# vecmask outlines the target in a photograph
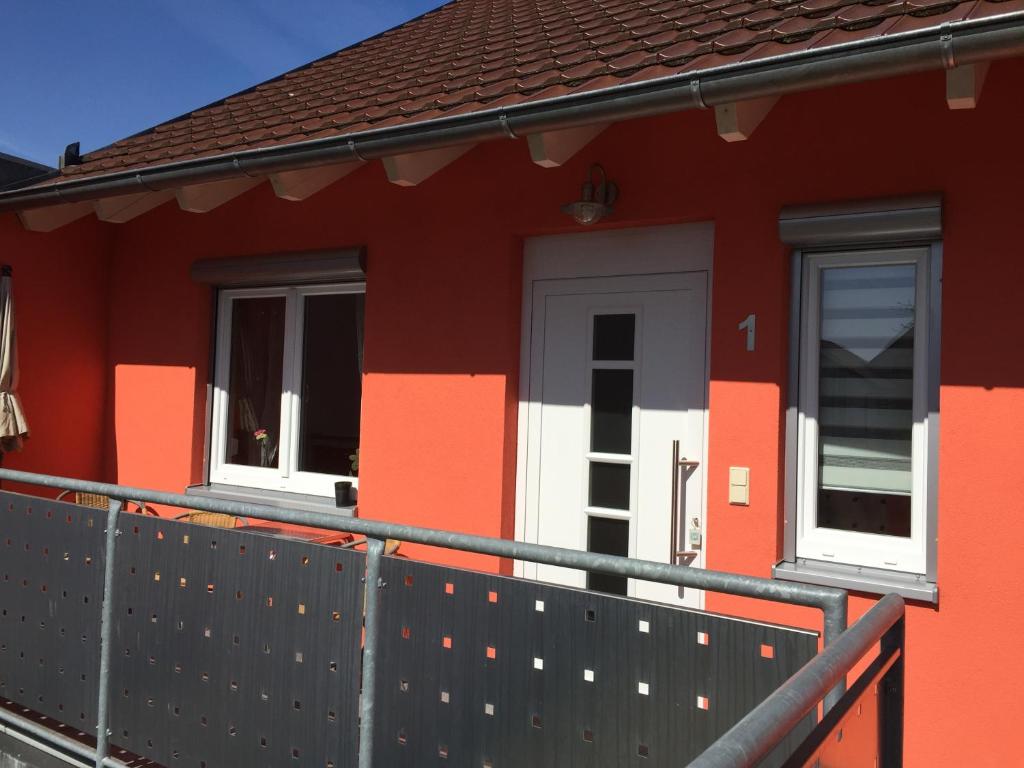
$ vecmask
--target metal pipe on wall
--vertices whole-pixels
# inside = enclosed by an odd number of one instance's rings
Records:
[[[373,768],[373,745],[377,656],[377,650],[379,631],[379,592],[385,586],[381,581],[381,563],[385,548],[385,539],[368,538],[365,585],[364,638],[362,677],[362,691],[360,697],[360,732],[358,762],[359,768]]]
[[[113,635],[114,590],[116,545],[118,534],[118,520],[124,504],[123,500],[111,498],[106,522],[104,562],[104,587],[101,607],[100,652],[98,691],[96,750],[95,768],[101,768],[108,754],[110,733],[108,727],[110,697],[109,692],[110,688],[111,650]]]
[[[38,739],[44,743],[52,745],[65,752],[93,763],[97,752],[87,745],[26,718],[17,715],[0,707],[0,722],[11,728],[15,733],[20,732]]]

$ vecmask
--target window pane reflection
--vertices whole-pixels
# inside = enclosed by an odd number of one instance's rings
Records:
[[[282,388],[285,303],[285,297],[240,298],[232,301],[227,446],[225,459],[227,463],[255,467],[276,468],[278,464]]]
[[[307,295],[304,310],[302,389],[298,468],[302,471],[339,475],[352,475],[352,458],[359,446],[363,343],[364,294]]]
[[[633,383],[634,373],[631,369],[603,370],[593,370],[592,379],[591,429],[591,451],[604,453],[631,454],[631,445],[633,394]]]
[[[826,269],[822,272],[819,391],[819,486],[817,520],[818,526],[899,536],[910,536],[910,496],[912,485],[913,368],[915,335],[915,298],[916,270],[914,264]]]
[[[609,509],[630,510],[630,466],[626,464],[617,464],[597,462],[590,462],[589,506]]]
[[[629,535],[629,521],[611,519],[591,516],[588,520],[588,552],[628,557]],[[587,587],[591,590],[613,594],[627,595],[628,578],[622,576],[593,572],[587,572]]]
[[[634,357],[635,314],[609,314],[594,316],[593,341],[593,360],[598,361],[631,361]]]

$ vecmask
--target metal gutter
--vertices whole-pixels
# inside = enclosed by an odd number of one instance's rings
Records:
[[[61,182],[48,186],[0,193],[0,212],[168,189],[248,175],[252,177],[337,163],[372,160],[394,155],[571,128],[589,124],[615,122],[840,85],[1024,55],[1024,11],[980,19],[949,23],[936,27],[721,66],[603,89],[420,122],[179,162]]]

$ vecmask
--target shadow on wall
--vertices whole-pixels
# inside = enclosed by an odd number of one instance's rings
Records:
[[[3,262],[12,265],[20,367],[20,391],[31,433],[23,451],[4,456],[6,468],[103,480],[103,443],[105,436],[106,369],[109,229],[89,219],[48,234],[26,232],[13,214],[0,214],[0,243]]]
[[[782,99],[751,141],[730,146],[716,137],[711,113],[696,112],[613,125],[562,168],[541,169],[530,162],[524,141],[480,145],[418,188],[401,189],[389,184],[376,162],[300,204],[281,201],[265,183],[209,214],[185,214],[169,203],[123,226],[104,226],[88,218],[46,236],[23,232],[13,215],[0,217],[0,239],[15,269],[15,292],[20,308],[25,395],[34,435],[22,467],[178,489],[201,478],[212,321],[210,290],[189,280],[189,267],[194,260],[365,244],[369,254],[363,423],[375,425],[364,465],[382,481],[402,486],[428,482],[435,468],[445,475],[504,474],[509,499],[518,387],[522,240],[531,235],[574,231],[559,206],[575,198],[590,163],[600,160],[623,191],[608,227],[716,220],[711,382],[785,385],[789,259],[775,232],[779,208],[790,203],[942,191],[947,209],[943,384],[1018,388],[1024,385],[1024,358],[1004,353],[992,330],[1015,328],[1016,305],[1009,295],[1024,275],[1015,254],[1012,206],[1024,160],[988,129],[1015,119],[1014,80],[1023,70],[1020,61],[994,66],[986,87],[985,108],[965,115],[949,114],[941,97],[941,73],[903,79],[899,88],[868,83]],[[877,121],[881,113],[930,128],[912,143],[893,142]],[[479,507],[496,503],[489,479],[444,489]],[[757,313],[757,349],[747,353],[738,322]],[[935,163],[952,143],[972,147],[971,162]],[[817,116],[815,132],[793,132],[809,113]],[[776,407],[762,430],[775,438]]]

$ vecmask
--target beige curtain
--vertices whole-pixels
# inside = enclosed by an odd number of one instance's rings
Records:
[[[6,269],[0,280],[0,451],[5,453],[21,449],[24,439],[28,437],[29,429],[17,392],[19,375],[17,353],[16,333],[12,292],[12,279]]]

